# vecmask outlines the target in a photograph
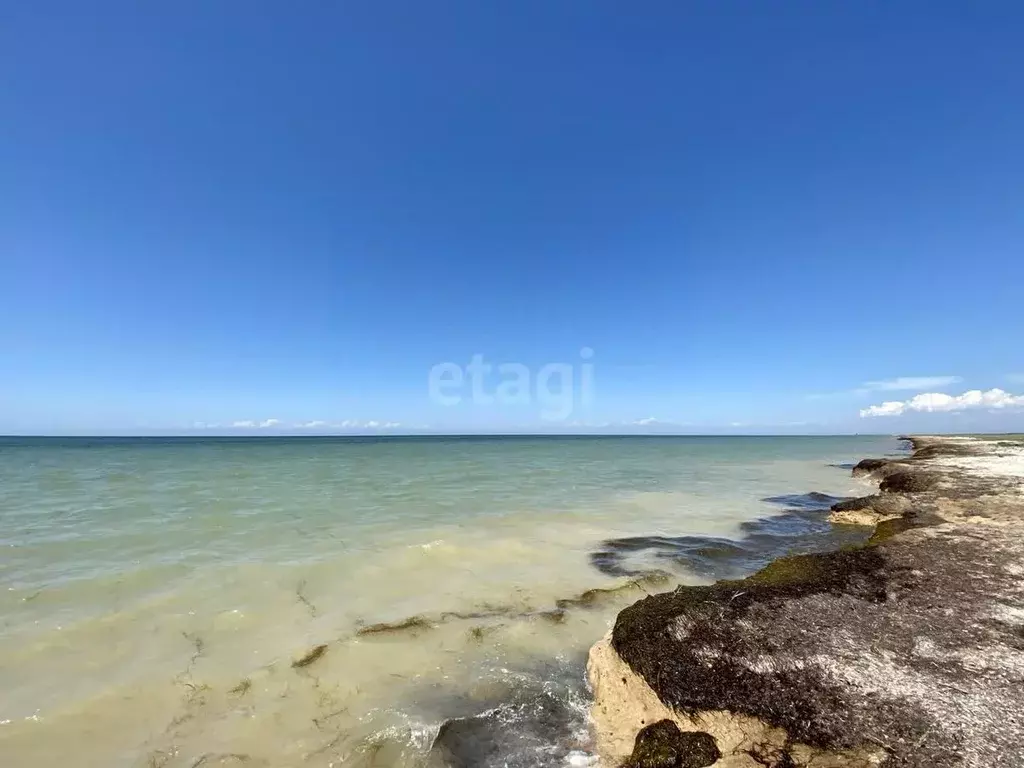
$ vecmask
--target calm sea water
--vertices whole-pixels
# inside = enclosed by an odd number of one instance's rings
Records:
[[[870,437],[258,439],[2,439],[0,445],[0,762],[5,766],[193,766],[232,765],[304,766],[537,765],[585,764],[589,760],[583,659],[623,605],[642,596],[641,587],[577,604],[570,600],[589,589],[617,587],[657,570],[670,580],[659,588],[745,574],[783,551],[817,549],[860,532],[834,531],[823,521],[828,500],[808,492],[845,496],[866,492],[842,464],[897,450],[895,440]],[[366,626],[421,617],[403,630],[365,633]],[[319,644],[327,648],[317,661],[297,668],[292,663]]]

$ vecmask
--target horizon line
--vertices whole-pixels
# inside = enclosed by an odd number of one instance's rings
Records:
[[[13,438],[70,439],[196,439],[234,439],[267,440],[281,439],[382,438],[483,437],[716,437],[898,437],[901,433],[848,432],[597,432],[448,432],[372,433],[368,432],[348,433],[278,433],[274,434],[228,433],[213,434],[203,433],[87,434],[34,433],[0,434],[0,440]],[[931,432],[938,435],[994,434],[1017,434],[1010,432],[977,432],[967,433],[945,432]]]

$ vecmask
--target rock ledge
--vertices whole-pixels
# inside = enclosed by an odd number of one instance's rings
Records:
[[[631,755],[637,731],[667,718],[683,730],[711,734],[724,757],[713,765],[827,768],[882,766],[987,768],[1024,765],[1024,444],[1006,441],[911,437],[914,455],[895,462],[862,462],[856,471],[882,480],[883,492],[859,505],[844,501],[840,514],[866,510],[881,520],[868,546],[828,553],[781,558],[748,579],[678,589],[643,599],[619,613],[614,629],[591,650],[588,671],[595,698],[591,714],[603,763],[617,767]]]

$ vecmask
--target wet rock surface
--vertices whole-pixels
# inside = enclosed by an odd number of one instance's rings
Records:
[[[440,728],[431,748],[432,756],[436,764],[448,768],[474,768],[493,764],[533,766],[536,756],[530,752],[556,750],[567,753],[569,749],[558,746],[567,739],[559,726],[568,720],[568,714],[563,712],[561,703],[554,699],[539,699],[537,711],[529,718],[518,717],[520,707],[509,708],[508,712],[497,709],[478,715],[446,721]]]
[[[706,730],[717,738],[727,761],[748,760],[767,766],[1018,766],[1024,765],[1024,445],[957,441],[914,438],[916,453],[889,472],[890,461],[867,471],[892,481],[881,497],[901,498],[907,507],[901,515],[879,524],[868,547],[780,558],[750,578],[652,595],[621,611],[607,644],[592,650],[590,674],[595,690],[594,718],[608,763],[624,759],[624,736],[647,725],[629,718],[669,717],[687,731]],[[848,504],[839,511],[878,507],[878,498],[861,505]]]
[[[573,733],[581,728],[581,711],[572,707],[571,700],[558,686],[536,682],[505,693],[491,706],[479,712],[479,701],[472,704],[478,712],[451,718],[442,723],[430,748],[428,763],[431,768],[533,768],[566,764],[576,739]]]

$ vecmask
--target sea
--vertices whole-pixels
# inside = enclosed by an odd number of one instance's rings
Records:
[[[826,510],[836,499],[869,493],[872,487],[850,475],[852,462],[900,450],[892,437],[474,437],[157,438],[0,438],[0,765],[9,768],[48,766],[174,768],[255,767],[583,766],[595,763],[587,723],[586,653],[613,625],[618,610],[649,593],[747,575],[781,554],[821,550],[864,540],[864,529],[830,526]]]

